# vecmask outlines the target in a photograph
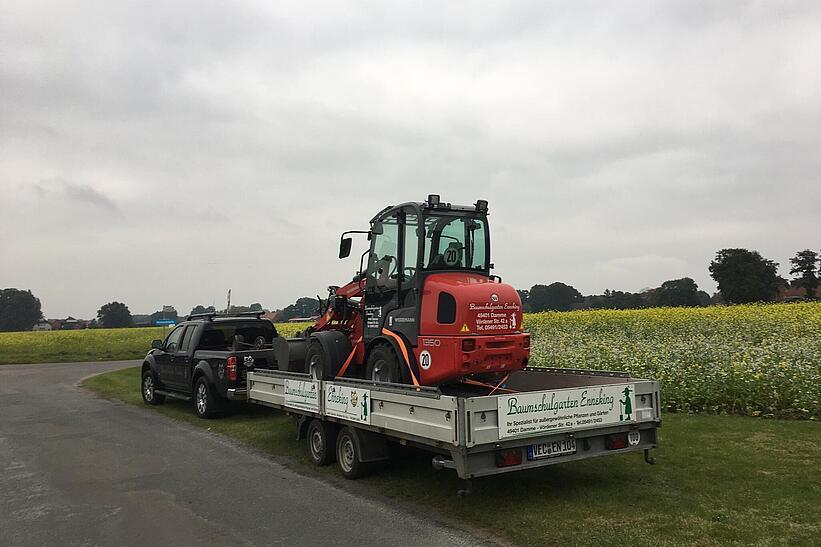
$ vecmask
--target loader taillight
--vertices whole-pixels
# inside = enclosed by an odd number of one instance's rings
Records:
[[[237,360],[236,356],[229,356],[226,362],[226,369],[227,377],[229,381],[237,381]]]
[[[465,353],[466,352],[472,351],[476,349],[476,340],[472,338],[467,338],[462,340],[462,349]]]

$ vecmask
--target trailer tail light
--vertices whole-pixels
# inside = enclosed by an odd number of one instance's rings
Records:
[[[530,335],[525,335],[523,339],[523,348],[526,348],[524,349],[530,348],[531,339]]]
[[[476,340],[472,338],[467,338],[462,340],[462,351],[467,352],[472,351],[476,349]]]
[[[226,367],[227,377],[229,381],[237,381],[237,360],[236,356],[231,356],[227,358]]]
[[[519,465],[523,462],[522,452],[520,448],[515,448],[496,452],[496,467],[507,467]]]
[[[605,445],[608,450],[612,450],[626,448],[628,444],[627,434],[623,433],[618,434],[608,435],[605,439]]]

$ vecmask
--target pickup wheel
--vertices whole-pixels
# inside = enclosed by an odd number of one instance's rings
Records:
[[[339,468],[345,478],[352,480],[361,477],[366,474],[368,469],[367,465],[361,461],[361,455],[353,432],[350,427],[345,427],[339,433],[336,444],[336,457]]]
[[[141,388],[141,392],[144,403],[150,405],[157,405],[165,403],[165,396],[155,393],[157,382],[154,374],[149,368],[142,373]]]
[[[366,379],[375,382],[404,383],[398,359],[392,348],[386,344],[380,344],[371,349],[367,358]]]
[[[194,396],[194,404],[196,413],[200,418],[207,419],[213,418],[219,412],[221,405],[219,400],[212,387],[205,376],[200,376],[195,383]]]
[[[307,443],[309,455],[311,460],[314,465],[321,466],[327,465],[333,462],[335,454],[334,448],[337,435],[337,429],[334,424],[315,419],[308,425],[307,438]]]

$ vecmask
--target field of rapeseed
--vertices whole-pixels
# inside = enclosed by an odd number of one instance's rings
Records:
[[[0,333],[0,364],[21,363],[69,362],[80,361],[139,359],[145,356],[151,345],[151,340],[164,338],[171,330],[160,327],[143,328],[97,329],[36,332],[20,332]],[[308,325],[300,323],[276,324],[279,333],[286,336],[293,336]]]
[[[666,308],[639,310],[602,310],[565,313],[551,312],[525,316],[525,326],[533,335],[533,365],[539,366],[628,371],[639,377],[655,378],[661,381],[664,409],[685,412],[733,413],[817,418],[821,417],[821,302],[700,308]]]
[[[635,376],[661,380],[663,403],[666,411],[728,413],[814,418],[821,418],[821,303],[803,303],[700,308],[663,308],[639,310],[606,310],[531,314],[525,316],[525,326],[533,335],[532,365],[541,366],[630,371]],[[105,329],[76,331],[0,333],[0,363],[19,363],[142,358],[150,346],[150,340],[164,336],[161,328],[141,329]],[[280,333],[289,336],[304,328],[306,324],[277,324]]]

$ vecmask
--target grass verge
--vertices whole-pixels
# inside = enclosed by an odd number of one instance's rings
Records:
[[[413,503],[428,512],[480,527],[522,545],[729,545],[813,545],[821,535],[821,424],[811,421],[764,420],[734,416],[704,416],[665,414],[656,466],[644,464],[640,454],[619,455],[476,480],[473,495],[462,500],[454,495],[461,483],[453,472],[435,472],[430,466],[430,454],[412,450],[401,451],[389,467],[357,482],[368,492]],[[237,405],[232,414],[216,421],[197,420],[189,403],[170,401],[151,410],[227,436],[286,461],[303,472],[325,477],[336,476],[335,468],[313,468],[308,464],[303,443],[295,441],[292,421],[280,412],[251,405]],[[138,367],[87,378],[83,385],[110,398],[141,406]]]

